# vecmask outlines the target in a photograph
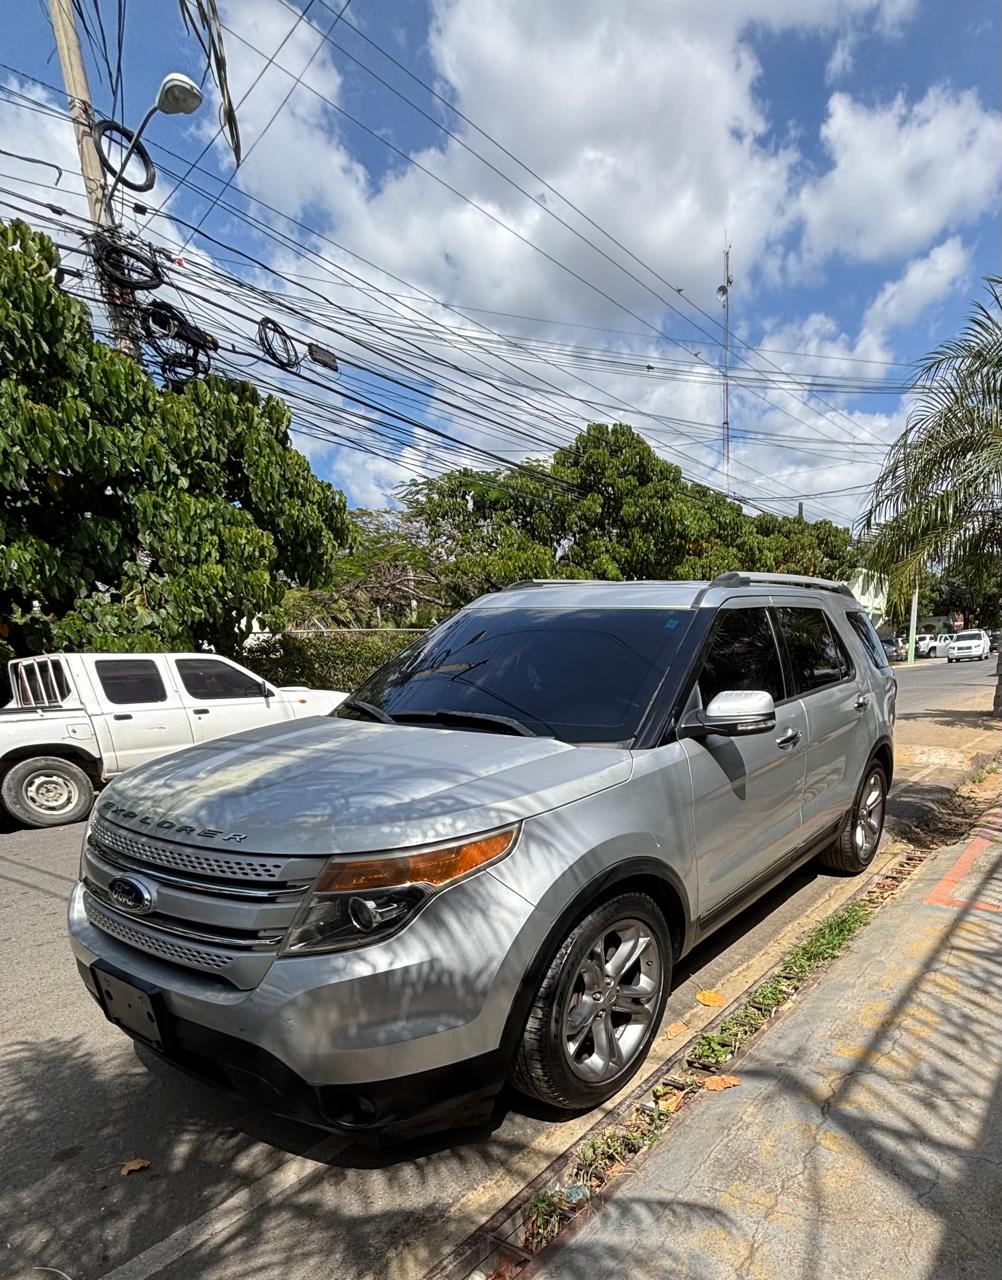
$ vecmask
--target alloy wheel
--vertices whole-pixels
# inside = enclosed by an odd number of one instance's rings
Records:
[[[664,975],[664,966],[660,943],[648,924],[636,918],[623,918],[603,927],[592,940],[571,984],[563,1012],[561,1037],[565,1059],[576,1076],[593,1084],[609,1081],[627,1069],[646,1042],[651,1023],[660,1004]]]
[[[883,826],[885,802],[885,787],[883,775],[880,771],[874,769],[868,777],[860,795],[854,819],[854,842],[860,859],[866,861],[870,859],[875,852],[881,836]]]

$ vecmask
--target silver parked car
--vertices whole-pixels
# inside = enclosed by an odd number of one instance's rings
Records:
[[[277,1110],[332,1129],[400,1137],[420,1129],[485,1118],[504,1083],[560,1109],[578,1110],[607,1100],[639,1069],[658,1030],[677,960],[701,940],[817,853],[838,873],[861,873],[878,848],[891,773],[895,682],[873,625],[846,587],[821,581],[728,573],[710,583],[533,581],[481,598],[410,645],[330,716],[255,729],[138,767],[113,782],[100,798],[87,832],[68,924],[81,976],[109,1020],[175,1064]]]

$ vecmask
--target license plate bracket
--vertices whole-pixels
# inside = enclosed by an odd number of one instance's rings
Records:
[[[97,961],[90,967],[103,1011],[110,1021],[135,1038],[162,1052],[166,1047],[166,1020],[162,995],[157,987],[140,979],[124,974],[105,962]]]

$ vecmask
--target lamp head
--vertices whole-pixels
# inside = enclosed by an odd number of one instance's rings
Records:
[[[196,83],[183,73],[175,72],[165,76],[160,86],[156,101],[156,109],[163,114],[192,114],[199,108],[203,100],[202,92]]]

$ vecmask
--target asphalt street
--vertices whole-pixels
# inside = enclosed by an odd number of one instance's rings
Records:
[[[59,1269],[74,1280],[182,1280],[264,1276],[348,1278],[417,1276],[538,1172],[583,1129],[581,1122],[552,1123],[512,1104],[492,1133],[453,1133],[430,1145],[380,1154],[236,1103],[150,1059],[105,1020],[79,980],[65,940],[65,904],[76,874],[82,825],[40,832],[7,827],[0,831],[0,1115],[0,1276],[27,1280],[36,1267]],[[684,961],[665,1019],[693,1018],[695,990],[705,986],[736,992],[766,969],[811,916],[827,914],[857,886],[809,866]],[[943,659],[897,670],[902,735],[929,744],[980,723],[991,702],[995,662],[948,666]],[[934,766],[920,760],[901,769],[918,787]],[[120,1166],[136,1156],[149,1158],[149,1169],[123,1177]]]

